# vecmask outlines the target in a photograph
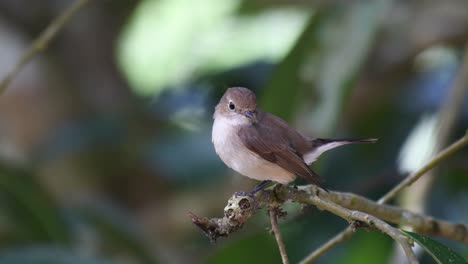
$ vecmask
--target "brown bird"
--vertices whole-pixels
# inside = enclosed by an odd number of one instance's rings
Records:
[[[249,194],[253,194],[262,188],[271,181],[286,184],[292,181],[298,176],[313,184],[320,186],[320,177],[309,166],[324,152],[333,148],[352,143],[372,143],[378,140],[372,138],[364,139],[333,139],[311,138],[305,136],[289,126],[287,122],[272,114],[264,112],[257,108],[255,94],[247,88],[235,87],[227,90],[215,108],[214,121],[212,132],[212,139],[216,152],[227,166],[247,177],[263,181]]]

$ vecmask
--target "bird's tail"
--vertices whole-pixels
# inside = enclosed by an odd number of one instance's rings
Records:
[[[358,143],[374,143],[378,141],[379,140],[375,138],[355,139],[332,139],[314,138],[316,139],[311,139],[311,141],[315,147],[318,147],[323,146],[328,144],[337,143],[347,144]]]
[[[374,138],[358,139],[331,139],[315,138],[310,140],[310,151],[303,156],[303,158],[306,164],[310,164],[314,161],[323,153],[328,150],[344,145],[356,143],[374,143],[378,140]]]

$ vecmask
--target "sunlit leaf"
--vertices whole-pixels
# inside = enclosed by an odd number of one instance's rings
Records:
[[[146,0],[139,3],[132,16],[125,28],[119,42],[117,53],[119,65],[135,91],[140,94],[147,95],[155,95],[170,84],[179,84],[193,78],[197,74],[203,74],[220,71],[262,59],[271,60],[277,60],[287,51],[304,24],[306,16],[302,10],[292,10],[282,9],[270,10],[251,16],[239,16],[235,14],[240,1],[232,0],[219,1],[215,0],[187,1],[183,0],[166,0],[160,1]]]

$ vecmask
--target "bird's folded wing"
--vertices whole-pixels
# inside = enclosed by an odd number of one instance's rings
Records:
[[[305,164],[303,160],[294,149],[290,147],[288,140],[277,133],[272,133],[275,131],[268,131],[268,128],[257,124],[251,124],[253,125],[244,126],[238,130],[238,135],[247,148],[255,154],[270,162],[274,163],[286,170],[294,174],[303,178],[313,184],[320,186],[320,177]]]

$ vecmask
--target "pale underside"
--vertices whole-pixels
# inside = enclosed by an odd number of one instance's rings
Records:
[[[246,148],[237,135],[236,131],[230,122],[223,117],[217,117],[214,122],[212,133],[212,139],[216,152],[227,166],[247,177],[262,181],[263,180],[272,180],[284,184],[288,183],[294,180],[296,176],[292,173],[275,164],[265,160]]]

